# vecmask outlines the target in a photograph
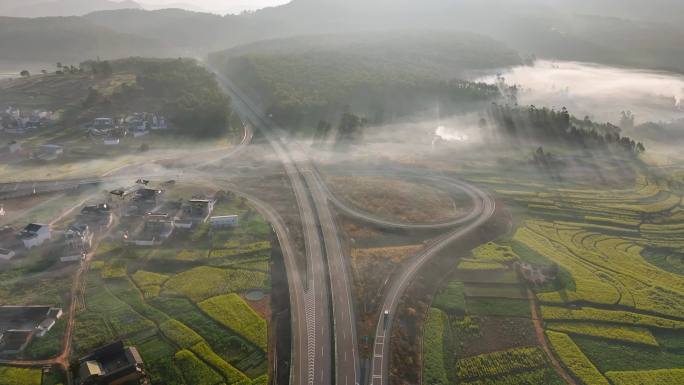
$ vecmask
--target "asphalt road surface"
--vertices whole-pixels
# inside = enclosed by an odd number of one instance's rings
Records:
[[[412,259],[403,268],[401,272],[389,285],[389,289],[385,296],[376,327],[373,350],[370,385],[389,385],[390,338],[393,320],[400,299],[408,286],[422,266],[451,243],[463,237],[476,229],[492,217],[495,210],[495,202],[489,195],[477,188],[466,183],[442,177],[434,177],[440,182],[460,185],[464,192],[474,197],[474,208],[469,216],[473,217],[471,222],[449,233],[430,244],[423,252]],[[385,320],[384,311],[389,311],[389,316]]]
[[[304,291],[290,293],[292,303],[304,303],[303,307],[292,307],[293,331],[293,344],[291,374],[291,383],[299,385],[320,385],[332,383],[331,341],[332,341],[330,294],[328,285],[323,242],[320,236],[319,227],[323,227],[319,222],[310,193],[297,167],[296,158],[282,142],[273,135],[270,123],[257,106],[251,101],[228,79],[218,73],[217,75],[224,88],[232,98],[234,109],[256,129],[260,129],[269,141],[283,165],[290,180],[299,208],[306,248],[306,275],[304,281]],[[296,279],[291,275],[287,280]],[[297,320],[305,320],[297,325]]]

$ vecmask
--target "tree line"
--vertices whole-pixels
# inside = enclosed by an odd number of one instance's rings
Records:
[[[591,148],[617,149],[633,155],[638,155],[646,150],[643,144],[620,134],[620,128],[609,123],[601,124],[591,121],[587,116],[582,120],[574,118],[565,107],[559,110],[545,108],[538,108],[534,105],[527,107],[504,105],[493,103],[489,110],[489,115],[498,130],[513,139],[535,141],[542,143],[548,143],[565,144]]]

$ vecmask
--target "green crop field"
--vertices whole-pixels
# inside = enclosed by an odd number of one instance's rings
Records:
[[[163,287],[163,292],[177,293],[186,296],[194,301],[200,301],[218,295],[255,288],[265,288],[268,283],[268,276],[266,273],[240,269],[225,269],[206,266],[201,266],[172,276]]]
[[[456,366],[456,377],[461,381],[486,377],[494,377],[509,373],[529,370],[546,366],[548,362],[545,353],[538,348],[521,348],[464,358],[457,361]]]
[[[466,306],[468,313],[478,315],[508,316],[515,317],[530,317],[530,307],[529,302],[525,299],[484,298],[468,298]]]
[[[105,242],[98,248],[88,274],[85,296],[85,309],[78,310],[73,338],[75,352],[80,355],[109,342],[119,339],[139,348],[153,383],[172,385],[221,384],[260,385],[268,382],[268,324],[238,294],[253,288],[270,291],[270,232],[252,234],[224,232],[219,235],[212,233],[211,240],[203,225],[191,232],[180,235],[159,248],[149,248],[121,245],[115,242]],[[203,247],[222,239],[220,251],[230,250],[231,254],[207,258],[212,249],[192,249],[192,243],[196,242]],[[263,220],[243,201],[242,215],[250,215],[243,223],[259,222]]]
[[[41,370],[32,368],[24,368],[5,366],[0,366],[0,385],[41,385]]]
[[[681,177],[654,177],[637,174],[633,186],[625,185],[620,188],[593,189],[583,185],[547,186],[530,176],[510,177],[475,173],[468,179],[494,190],[520,218],[510,234],[474,249],[470,255],[456,263],[456,280],[464,286],[454,285],[452,280],[436,294],[432,305],[448,311],[448,294],[455,287],[461,289],[454,298],[465,298],[465,313],[485,317],[513,316],[530,317],[530,303],[524,295],[526,286],[534,291],[540,311],[541,325],[546,331],[554,353],[565,368],[585,385],[600,384],[621,384],[680,383],[678,370],[684,369],[684,315],[684,258],[684,207],[682,201]],[[515,262],[524,262],[544,269],[550,277],[543,283],[519,282],[513,269],[507,270],[507,266],[515,266]],[[549,381],[533,380],[538,374],[526,373],[524,378],[475,379],[471,383],[553,383]],[[466,349],[477,341],[462,333],[451,334]],[[494,324],[505,325],[503,319]],[[521,290],[512,290],[520,284]]]
[[[264,350],[266,350],[267,344],[267,326],[265,321],[236,294],[230,294],[210,298],[199,303],[198,306],[208,315],[214,319],[247,339]]]
[[[584,383],[588,385],[609,385],[609,383],[605,378],[572,340],[572,339],[565,334],[551,331],[547,331],[547,336],[555,353],[558,355],[563,364],[570,372]]]
[[[562,322],[551,322],[547,324],[547,329],[562,332],[569,334],[581,335],[636,344],[642,344],[652,346],[658,346],[658,342],[651,332],[647,329],[639,327],[620,325],[615,325],[585,322],[570,323]]]
[[[447,371],[445,367],[444,346],[445,331],[447,319],[445,314],[441,310],[434,308],[430,308],[424,328],[424,349],[423,354],[424,358],[423,367],[424,380],[426,384],[443,385],[448,385]]]
[[[640,371],[607,372],[606,375],[615,385],[649,385],[672,384],[680,384],[684,383],[684,369],[660,369],[662,370]]]
[[[435,297],[433,302],[433,306],[451,314],[456,313],[465,313],[465,306],[464,285],[461,281],[451,280],[445,288],[440,291]]]
[[[217,385],[223,383],[223,377],[216,372],[215,370],[199,359],[191,352],[187,350],[181,350],[175,354],[175,362],[178,366],[187,384],[196,384]]]

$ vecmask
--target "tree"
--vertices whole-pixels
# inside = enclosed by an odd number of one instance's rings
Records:
[[[642,144],[644,143],[639,142],[638,144],[637,142],[636,149],[637,153],[642,153],[646,150],[644,145]]]
[[[635,122],[635,117],[631,111],[622,111],[619,126],[621,128],[627,130],[634,128]]]
[[[56,67],[60,69],[62,68],[62,64],[61,62],[57,62],[56,66],[58,66]]]
[[[23,70],[20,72],[20,76],[27,78],[30,77],[30,72],[27,70]]]
[[[47,71],[44,69],[40,71],[42,72],[41,73],[45,75],[46,73],[47,75]]]

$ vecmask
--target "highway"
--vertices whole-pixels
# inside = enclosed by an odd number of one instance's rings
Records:
[[[436,181],[444,183],[453,183],[461,186],[467,194],[475,197],[474,208],[469,215],[473,220],[469,223],[450,232],[434,241],[423,251],[408,262],[389,284],[389,289],[385,295],[376,326],[371,367],[370,385],[389,385],[390,340],[393,318],[396,313],[400,298],[422,266],[450,244],[474,231],[493,216],[495,209],[495,203],[492,197],[483,191],[469,184],[444,177],[434,177]],[[385,318],[383,314],[385,310],[389,311],[389,317]]]
[[[292,353],[291,384],[306,385],[332,384],[332,366],[331,353],[332,329],[330,323],[330,296],[323,245],[319,230],[320,225],[307,187],[296,165],[296,160],[283,143],[272,134],[269,123],[257,107],[229,80],[218,73],[217,76],[232,99],[234,108],[244,120],[252,124],[257,129],[261,129],[264,135],[270,143],[281,162],[290,180],[300,213],[306,248],[306,273],[303,292],[290,292],[291,302],[304,303],[303,307],[292,307],[293,329],[292,333],[293,349]],[[298,276],[288,276],[288,280],[294,279]],[[297,325],[296,320],[304,320],[304,322]]]

